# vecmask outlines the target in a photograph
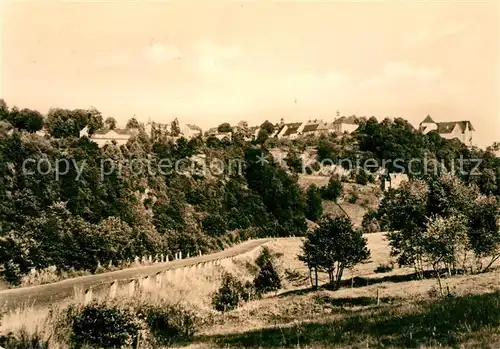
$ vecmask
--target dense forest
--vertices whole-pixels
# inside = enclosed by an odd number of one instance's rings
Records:
[[[457,175],[467,184],[475,184],[483,194],[500,196],[500,160],[493,155],[494,145],[487,151],[467,148],[457,141],[444,140],[436,134],[422,135],[403,119],[359,119],[360,126],[354,134],[305,137],[291,142],[269,138],[273,125],[265,121],[255,141],[244,141],[245,131],[233,128],[234,134],[231,141],[200,137],[189,139],[165,136],[152,138],[136,120],[139,131],[125,146],[110,144],[100,148],[88,137],[79,137],[80,130],[87,126],[90,134],[102,128],[117,126],[113,118],[105,119],[96,109],[84,110],[51,109],[45,116],[35,110],[11,108],[1,99],[0,104],[0,259],[3,279],[15,284],[33,268],[40,269],[54,266],[59,270],[95,270],[99,262],[119,264],[136,256],[163,254],[172,257],[178,251],[191,254],[216,250],[251,237],[301,235],[307,231],[306,217],[319,220],[319,215],[311,214],[311,202],[317,202],[298,187],[297,178],[302,169],[300,154],[308,147],[317,148],[318,160],[331,159],[335,162],[345,159],[359,160],[374,159],[376,165],[369,170],[375,172],[382,166],[390,172],[408,171],[410,159],[428,157],[443,162],[448,170],[456,159],[480,159],[477,175],[471,171],[477,164],[473,161],[466,161],[465,171]],[[183,160],[183,171],[137,171],[127,164],[120,171],[108,168],[114,164],[146,163],[156,170],[163,159]],[[264,162],[261,156],[274,146],[288,151],[287,166],[272,160],[269,155]],[[207,163],[215,159],[225,171],[188,170],[204,168],[199,159]],[[243,163],[242,171],[229,170],[235,159]],[[421,175],[434,175],[444,170],[438,169]],[[35,132],[43,128],[48,132],[43,137]],[[399,159],[401,167],[385,161]]]

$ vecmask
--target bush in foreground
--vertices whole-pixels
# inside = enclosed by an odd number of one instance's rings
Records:
[[[12,332],[5,335],[0,336],[0,347],[8,349],[48,349],[49,345],[48,340],[44,339],[42,333],[36,331],[35,333],[31,334],[28,333],[24,327],[16,334],[12,333]]]
[[[110,303],[95,303],[85,306],[71,306],[61,313],[54,323],[55,327],[55,339],[61,343],[69,343],[75,347],[88,346],[102,348],[128,348],[135,345],[139,342],[141,349],[157,346],[169,346],[173,344],[189,342],[197,330],[201,319],[191,310],[180,304],[171,304],[165,301],[159,301],[153,304],[143,302],[139,303],[135,302],[117,305]]]
[[[246,295],[249,292],[245,290],[245,287],[236,277],[229,273],[225,273],[223,276],[222,284],[218,291],[213,295],[212,299],[212,303],[215,309],[215,310],[224,312],[232,310],[238,307],[241,301],[245,300]]]
[[[193,311],[180,304],[171,304],[163,301],[155,305],[147,304],[142,304],[139,308],[137,313],[146,322],[150,332],[158,345],[170,345],[177,343],[185,342],[191,340],[197,329],[199,319]]]
[[[130,346],[136,341],[142,325],[137,321],[136,316],[133,311],[120,308],[117,306],[102,304],[91,304],[80,309],[76,308],[68,308],[69,318],[72,320],[70,341],[77,346],[86,345],[96,346],[102,348],[116,348]]]

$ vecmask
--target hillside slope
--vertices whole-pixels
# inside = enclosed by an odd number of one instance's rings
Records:
[[[279,263],[281,273],[284,277],[283,290],[260,300],[252,301],[225,315],[217,314],[188,349],[235,348],[379,348],[385,347],[402,348],[409,347],[432,348],[438,347],[497,348],[500,343],[500,287],[497,282],[500,275],[499,268],[487,274],[448,277],[444,281],[444,287],[448,287],[454,297],[442,299],[434,296],[437,282],[432,279],[418,281],[411,278],[412,269],[398,267],[389,273],[378,274],[374,272],[375,267],[390,262],[389,249],[383,233],[366,234],[372,255],[368,262],[360,265],[345,275],[346,285],[338,291],[323,290],[311,291],[306,267],[296,258],[300,252],[301,238],[272,241],[266,245],[282,256]],[[320,275],[322,283],[327,281],[327,275]],[[351,289],[351,276],[354,281]]]
[[[381,200],[383,193],[377,184],[360,185],[355,183],[343,183],[343,192],[337,203],[328,200],[323,201],[323,208],[324,214],[331,215],[347,215],[353,223],[354,227],[360,227],[362,223],[363,217],[369,210],[373,210],[377,208]],[[326,176],[304,175],[299,175],[299,185],[304,189],[313,184],[319,187],[327,186],[330,177]]]

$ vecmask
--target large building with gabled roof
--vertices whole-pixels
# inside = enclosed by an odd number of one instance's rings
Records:
[[[299,136],[298,131],[300,127],[302,124],[301,122],[297,122],[295,123],[291,123],[281,124],[276,132],[276,137],[282,139],[282,138],[289,139],[295,139]]]
[[[428,116],[420,123],[419,128],[420,132],[426,134],[430,132],[435,131],[442,137],[446,139],[458,139],[463,143],[468,146],[472,146],[473,136],[475,130],[470,121],[465,120],[463,121],[439,122],[435,122],[430,115],[426,115]]]

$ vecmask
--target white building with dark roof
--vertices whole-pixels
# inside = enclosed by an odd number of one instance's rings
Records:
[[[421,133],[426,134],[430,132],[435,131],[443,138],[448,139],[458,139],[463,143],[468,146],[472,146],[473,136],[475,130],[470,121],[464,120],[464,121],[436,122],[428,115],[420,124],[419,129]]]
[[[191,124],[186,124],[180,127],[181,135],[185,137],[186,139],[190,139],[195,138],[202,135],[202,129],[199,127],[195,125]]]
[[[99,130],[95,132],[89,137],[88,131],[88,127],[86,127],[80,131],[80,137],[87,136],[101,148],[108,144],[115,144],[119,146],[127,143],[131,137],[138,134],[139,130],[135,128],[133,129],[119,129]]]
[[[341,134],[346,133],[351,133],[355,131],[356,131],[359,126],[359,125],[355,116],[343,116],[336,119],[333,123],[336,134],[337,133]]]
[[[324,122],[321,120],[314,119],[316,120],[308,120],[308,121],[301,124],[297,131],[299,135],[304,135],[304,136],[308,135],[312,135],[316,134],[318,127]]]

